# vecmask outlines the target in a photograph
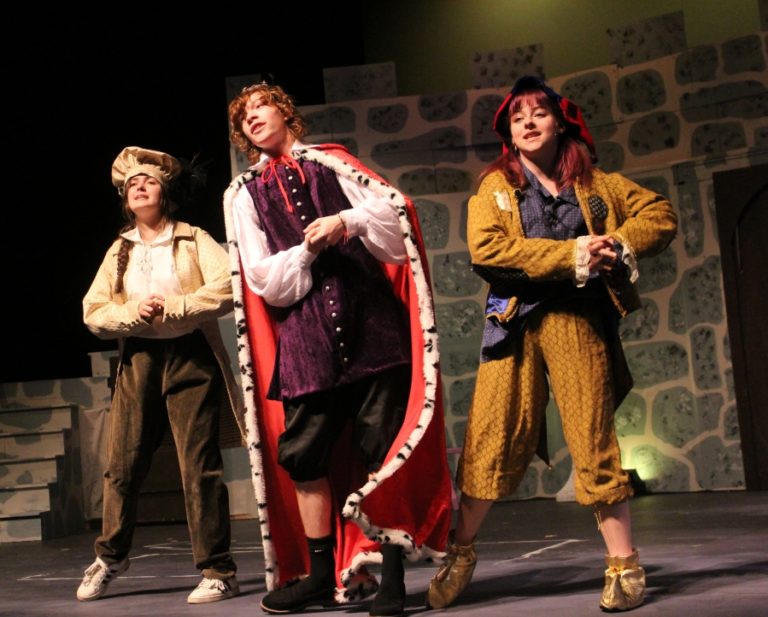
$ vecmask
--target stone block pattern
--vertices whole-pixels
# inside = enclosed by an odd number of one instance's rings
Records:
[[[661,289],[670,285],[677,280],[677,254],[673,247],[669,247],[659,254],[659,255],[641,260],[638,265],[640,277],[637,283],[638,290],[643,294],[655,291]]]
[[[383,133],[397,133],[402,130],[407,121],[409,111],[407,106],[402,104],[371,107],[368,111],[367,118],[368,127]]]
[[[711,81],[716,79],[719,62],[718,51],[715,45],[705,45],[688,50],[677,55],[675,65],[675,78],[678,83],[682,84]]]
[[[682,237],[684,249],[687,256],[692,257],[700,255],[703,249],[704,233],[704,226],[702,202],[699,181],[696,175],[696,170],[693,164],[686,163],[673,166],[673,173],[678,189],[678,198],[679,232]],[[694,131],[692,150],[696,149],[696,139],[695,134],[701,126]]]
[[[611,82],[611,76],[603,71],[594,71],[566,79],[557,91],[580,106],[588,124],[598,125],[612,122],[613,93],[614,89]]]
[[[433,162],[462,163],[466,160],[466,150],[464,146],[466,139],[463,130],[453,127],[434,129],[425,134],[406,140],[395,140],[381,143],[374,146],[371,152],[371,156],[378,165],[386,169],[391,169],[407,165],[416,165],[423,161],[426,152],[434,157]]]
[[[646,187],[670,197],[681,221],[677,239],[659,255],[639,261],[642,309],[620,322],[620,331],[636,386],[614,416],[626,467],[636,469],[651,491],[689,491],[743,487],[739,445],[739,429],[728,344],[712,192],[712,173],[768,161],[768,75],[757,67],[766,61],[765,36],[757,35],[762,44],[756,48],[752,37],[687,49],[680,15],[674,14],[610,34],[618,64],[549,79],[550,86],[581,105],[596,139],[603,169],[621,172]],[[467,201],[475,189],[478,173],[501,152],[491,126],[495,111],[509,90],[512,77],[502,84],[464,91],[404,97],[390,96],[345,102],[340,99],[306,110],[317,116],[308,140],[356,143],[365,162],[414,199],[426,240],[440,335],[448,447],[461,447],[477,369],[486,285],[470,271],[466,242]],[[548,433],[552,471],[535,459],[516,496],[553,496],[570,468],[570,457],[560,431],[555,403],[549,402]]]
[[[666,91],[662,76],[657,70],[644,70],[622,76],[618,81],[617,90],[617,99],[619,108],[622,112],[627,114],[652,111],[666,102]]]
[[[631,435],[643,435],[645,431],[646,420],[647,416],[647,407],[645,399],[636,392],[630,392],[617,410],[614,420],[617,434],[620,438]]]
[[[694,465],[696,476],[696,481],[702,490],[722,489],[726,488],[731,489],[744,488],[744,477],[742,457],[739,444],[726,445],[720,436],[711,436],[703,440],[688,453],[688,458]]]
[[[659,324],[659,307],[651,298],[642,298],[642,307],[622,320],[619,325],[619,333],[622,341],[635,341],[651,339],[655,335],[658,330]]]
[[[692,360],[694,380],[698,388],[704,391],[718,388],[723,384],[722,374],[719,367],[716,345],[716,335],[713,327],[697,326],[690,333],[691,347],[693,351]]]
[[[723,67],[726,74],[735,74],[752,71],[763,71],[766,67],[766,63],[763,54],[761,36],[757,34],[755,34],[731,40],[723,44]]]
[[[432,122],[453,120],[459,117],[466,111],[467,107],[468,96],[466,92],[452,92],[450,93],[420,96],[418,103],[418,108],[419,114],[425,121]]]
[[[658,393],[653,402],[653,430],[655,435],[663,441],[680,448],[703,432],[713,430],[717,426],[723,399],[721,394],[707,395],[696,399],[691,391],[687,388],[678,386]]]
[[[633,345],[625,349],[626,358],[632,373],[636,387],[643,388],[685,377],[689,372],[688,349],[679,343],[671,341],[658,341]]]
[[[701,323],[719,324],[724,318],[724,311],[721,281],[720,260],[719,256],[711,256],[706,258],[702,264],[691,268],[684,272],[672,296],[669,307],[669,326],[672,331],[681,334],[687,331],[696,324]]]
[[[684,17],[683,11],[677,12],[650,18],[619,28],[607,30],[610,40],[610,47],[614,62],[621,67],[636,64],[685,50],[686,44]]]
[[[627,457],[632,461],[631,467],[637,469],[649,492],[685,492],[691,490],[691,471],[687,461],[679,461],[674,457],[665,455],[660,449],[648,443],[631,449],[631,457]]]
[[[739,427],[737,409],[735,405],[730,405],[726,411],[723,420],[723,434],[725,439],[732,440],[739,439]]]
[[[493,123],[495,112],[503,101],[506,93],[500,93],[498,94],[486,94],[479,97],[474,101],[471,110],[471,139],[473,144],[484,143],[489,142],[494,145],[498,145],[499,141],[493,130]]]
[[[397,95],[396,69],[393,61],[377,64],[330,68],[323,69],[326,102],[332,102],[389,97]]]
[[[443,248],[448,244],[450,225],[450,212],[448,208],[445,204],[427,199],[415,199],[414,201],[420,222],[425,246],[429,249],[436,249]]]
[[[482,88],[503,87],[514,82],[520,75],[533,74],[543,78],[543,49],[541,45],[535,44],[517,48],[473,53],[471,60],[471,67],[472,83],[474,88]]]
[[[680,137],[680,123],[677,115],[671,112],[653,112],[637,120],[630,128],[629,147],[632,154],[640,156],[667,149],[674,149],[678,144]]]

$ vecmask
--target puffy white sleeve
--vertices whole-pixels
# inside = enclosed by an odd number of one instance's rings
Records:
[[[349,235],[359,237],[371,254],[381,261],[398,264],[406,263],[407,255],[402,232],[395,208],[390,202],[374,193],[371,189],[339,175],[338,179],[342,189],[352,206],[352,210],[345,210],[342,214]]]
[[[310,266],[317,256],[304,248],[304,243],[270,255],[265,234],[261,226],[252,198],[245,187],[241,187],[233,201],[233,222],[241,261],[247,284],[252,291],[263,298],[268,304],[279,307],[290,306],[306,295],[312,284]]]

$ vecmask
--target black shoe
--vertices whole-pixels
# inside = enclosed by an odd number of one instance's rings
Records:
[[[401,580],[399,585],[392,586],[392,589],[386,588],[382,585],[374,599],[369,613],[369,617],[401,617],[405,614],[404,609],[406,593],[404,584]]]
[[[370,609],[369,617],[402,617],[404,613],[405,595],[403,552],[401,546],[390,544],[386,544],[381,546],[382,558],[382,573],[381,584]]]
[[[273,614],[283,614],[299,612],[310,606],[331,606],[334,602],[334,585],[319,584],[306,578],[293,585],[273,591],[264,596],[259,606],[266,612]]]

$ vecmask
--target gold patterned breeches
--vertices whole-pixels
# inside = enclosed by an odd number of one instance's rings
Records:
[[[564,304],[533,312],[509,355],[501,359],[480,363],[472,405],[469,415],[463,452],[458,469],[458,486],[465,494],[479,499],[494,500],[515,491],[534,455],[549,395],[547,376],[560,412],[565,438],[572,457],[575,474],[575,496],[581,505],[618,503],[632,495],[628,474],[621,468],[620,453],[614,427],[614,392],[611,367],[600,310],[594,303]]]

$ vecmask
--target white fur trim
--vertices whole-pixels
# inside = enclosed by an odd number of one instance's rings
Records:
[[[336,588],[334,596],[335,601],[339,604],[345,604],[360,601],[373,594],[377,591],[379,586],[375,577],[367,572],[361,572],[356,574],[348,580],[344,587]]]
[[[402,231],[410,268],[416,285],[419,316],[423,339],[423,368],[425,384],[425,394],[417,424],[398,453],[361,487],[348,496],[342,514],[356,523],[367,537],[379,542],[400,544],[409,560],[432,557],[443,554],[430,547],[417,547],[410,535],[402,530],[380,528],[371,522],[360,506],[361,502],[383,482],[401,468],[421,439],[434,416],[437,392],[439,353],[432,295],[407,213],[406,199],[397,189],[364,173],[349,163],[322,150],[309,147],[291,152],[295,158],[319,163],[331,169],[339,175],[365,186],[391,203],[396,210]],[[249,170],[234,179],[225,193],[225,219],[232,270],[239,360],[246,403],[246,426],[252,478],[259,507],[259,517],[264,545],[267,590],[273,589],[278,576],[278,566],[269,533],[269,524],[266,506],[266,493],[254,398],[250,393],[253,389],[254,379],[243,304],[243,284],[232,216],[232,202],[236,191],[256,175],[256,170]],[[355,555],[350,566],[341,573],[345,588],[336,591],[336,600],[343,603],[358,599],[359,573],[361,566],[381,560],[379,552],[366,552]],[[367,590],[370,586],[366,583],[360,589]]]
[[[232,280],[235,320],[237,335],[238,362],[241,374],[241,383],[244,394],[246,441],[252,482],[257,503],[258,515],[263,546],[265,565],[265,581],[267,590],[275,589],[275,581],[279,580],[277,559],[271,539],[267,506],[266,486],[264,480],[261,447],[261,438],[256,417],[255,398],[252,394],[255,383],[251,352],[247,334],[247,327],[244,308],[243,282],[240,269],[240,261],[233,221],[233,200],[237,190],[256,175],[251,171],[247,171],[235,179],[226,190],[224,197],[224,213]]]

